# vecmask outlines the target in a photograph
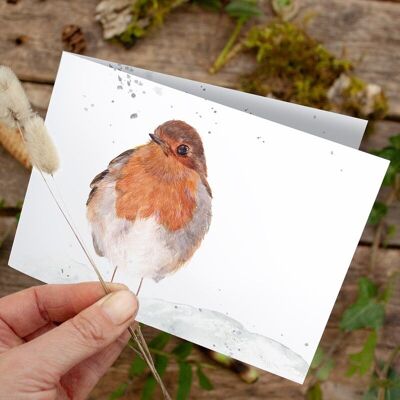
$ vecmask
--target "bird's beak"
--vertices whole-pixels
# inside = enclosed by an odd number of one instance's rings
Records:
[[[149,135],[152,141],[161,147],[164,153],[168,156],[169,152],[169,147],[162,139],[155,135],[151,133]]]

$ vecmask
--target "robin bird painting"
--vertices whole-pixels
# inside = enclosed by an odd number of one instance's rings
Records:
[[[144,278],[152,278],[157,282],[182,267],[193,255],[200,245],[211,224],[211,206],[212,192],[207,180],[207,168],[203,145],[199,134],[191,125],[179,120],[171,120],[160,125],[149,135],[151,139],[147,144],[125,151],[110,162],[107,169],[96,176],[90,184],[91,189],[87,202],[87,215],[91,228],[94,247],[97,254],[108,259],[114,267],[127,272],[141,279],[140,286]]]

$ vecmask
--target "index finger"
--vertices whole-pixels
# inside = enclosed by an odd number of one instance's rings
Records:
[[[105,292],[100,283],[96,282],[88,282],[76,284],[63,284],[35,286],[7,296],[0,299],[0,319],[4,321],[19,337],[25,337],[51,322],[63,322],[69,319],[104,296]],[[118,284],[107,284],[111,291],[126,289],[126,286]]]

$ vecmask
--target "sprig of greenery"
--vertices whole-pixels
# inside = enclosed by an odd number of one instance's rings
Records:
[[[194,359],[189,358],[195,345],[186,341],[181,341],[170,351],[165,350],[173,337],[169,334],[161,331],[149,344],[149,350],[155,355],[155,366],[160,376],[164,375],[171,360],[176,363],[179,369],[178,380],[178,385],[176,397],[177,400],[185,400],[189,398],[193,381],[194,370],[195,371],[199,387],[208,391],[214,389],[211,381],[204,371],[207,368],[215,369],[216,367],[210,364],[202,363]],[[129,371],[129,381],[118,386],[116,390],[110,395],[109,400],[115,400],[120,398],[127,393],[134,380],[145,377],[144,383],[140,395],[140,400],[150,400],[154,397],[157,386],[155,379],[149,372],[147,365],[141,358],[136,356],[131,363]]]
[[[236,21],[235,26],[225,45],[220,53],[217,57],[210,69],[210,73],[216,73],[225,65],[230,55],[230,53],[237,42],[240,34],[244,25],[249,19],[262,15],[262,11],[258,4],[258,0],[231,0],[225,7],[225,12]]]
[[[384,201],[376,201],[373,207],[368,220],[369,224],[376,227],[372,246],[372,250],[370,262],[370,270],[374,269],[376,262],[378,249],[383,239],[387,239],[396,233],[396,227],[392,225],[386,225],[385,218],[389,209],[393,203],[400,200],[400,133],[389,138],[389,145],[380,150],[373,150],[372,154],[389,160],[390,164],[383,180],[382,185],[390,188],[389,193]]]

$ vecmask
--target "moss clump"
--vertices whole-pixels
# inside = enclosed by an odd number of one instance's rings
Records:
[[[125,31],[116,37],[124,46],[129,48],[134,45],[137,39],[146,35],[149,31],[163,23],[165,17],[173,10],[181,5],[189,2],[189,0],[137,0],[133,2],[131,16],[131,20]]]
[[[352,75],[349,79],[349,86],[343,90],[343,103],[341,108],[345,111],[357,117],[363,117],[367,116],[373,119],[378,119],[382,118],[387,114],[388,106],[387,98],[379,86],[367,83]]]
[[[291,23],[282,21],[275,21],[264,27],[254,26],[248,33],[243,42],[243,49],[255,52],[258,65],[252,73],[243,77],[240,84],[240,88],[245,91],[265,96],[272,96],[283,100],[296,102],[304,105],[322,108],[329,108],[327,101],[327,92],[334,82],[342,73],[350,71],[352,67],[349,61],[337,59],[317,41],[309,36],[306,32]]]

